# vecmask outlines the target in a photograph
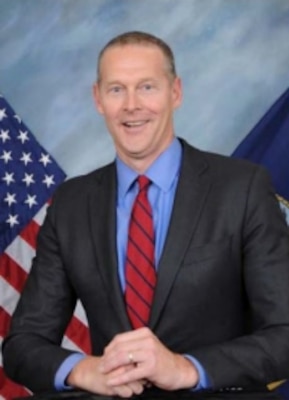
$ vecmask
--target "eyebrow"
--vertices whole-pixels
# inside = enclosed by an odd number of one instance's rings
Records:
[[[114,80],[106,82],[107,87],[108,86],[115,85],[117,84],[118,85],[126,85],[126,83],[125,83],[120,80]],[[156,79],[152,77],[146,77],[148,78],[143,78],[138,82],[136,83],[139,84],[147,82],[157,82],[157,79]]]

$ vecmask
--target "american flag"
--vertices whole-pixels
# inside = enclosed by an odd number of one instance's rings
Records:
[[[32,134],[0,93],[0,346],[9,328],[10,320],[29,272],[32,259],[35,254],[36,239],[39,228],[44,219],[49,201],[55,188],[65,179],[65,174],[55,161],[36,140]],[[62,346],[79,351],[90,353],[90,345],[86,317],[82,306],[78,302],[74,315],[63,339]],[[6,377],[3,368],[2,354],[0,350],[0,400],[29,395],[29,390],[13,382]]]

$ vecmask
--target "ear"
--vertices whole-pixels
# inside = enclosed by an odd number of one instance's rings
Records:
[[[178,108],[180,105],[182,101],[182,83],[180,78],[179,77],[175,77],[173,82],[172,85],[172,96],[173,106],[174,108]]]
[[[100,114],[103,114],[103,110],[101,98],[99,83],[97,81],[93,86],[93,95],[96,107],[96,108]]]

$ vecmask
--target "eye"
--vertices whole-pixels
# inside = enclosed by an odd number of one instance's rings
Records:
[[[152,84],[148,83],[147,83],[143,85],[143,89],[146,91],[150,91],[153,87]]]
[[[115,94],[120,93],[122,89],[121,86],[113,86],[109,88],[109,92]]]

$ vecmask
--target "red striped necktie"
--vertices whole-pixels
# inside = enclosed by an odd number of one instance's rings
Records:
[[[128,233],[128,237],[127,254],[125,266],[126,286],[125,297],[128,315],[134,329],[147,325],[149,318],[154,292],[156,282],[155,261],[154,263],[155,240],[152,210],[147,195],[149,186],[151,182],[146,176],[142,175],[138,177],[139,191],[134,202],[131,214]]]

